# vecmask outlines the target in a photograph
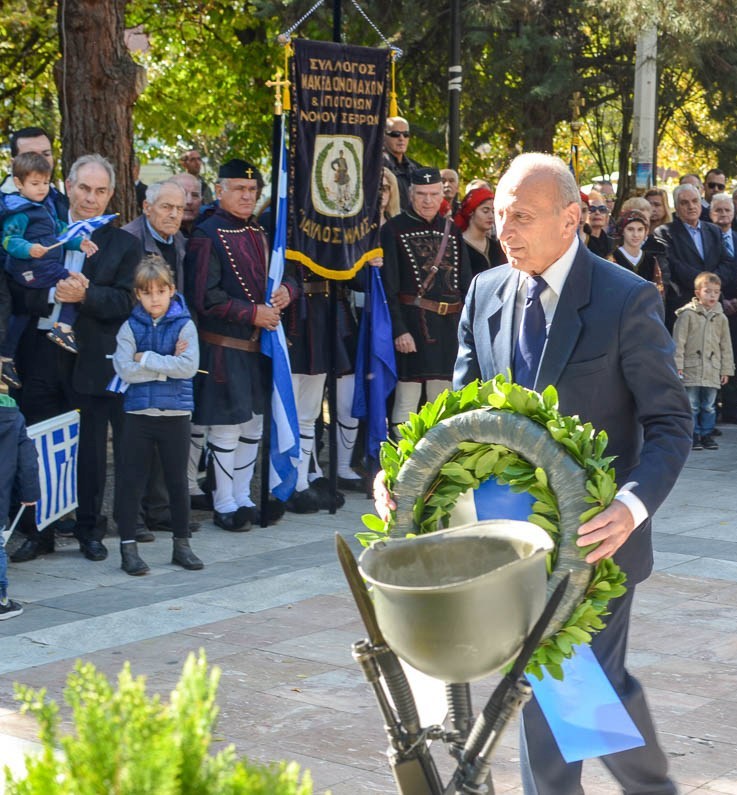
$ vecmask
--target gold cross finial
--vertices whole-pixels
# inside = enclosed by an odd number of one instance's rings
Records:
[[[275,92],[274,109],[274,115],[282,115],[283,104],[282,95],[292,83],[286,77],[282,78],[282,69],[277,69],[274,77],[272,80],[266,81],[266,86],[274,88]]]
[[[569,104],[572,109],[572,116],[574,121],[578,120],[580,113],[581,109],[585,106],[585,98],[577,91],[573,93],[572,98],[569,102]]]
[[[247,178],[251,179],[252,177],[253,179],[253,173],[254,173],[253,169],[249,167],[245,171]]]

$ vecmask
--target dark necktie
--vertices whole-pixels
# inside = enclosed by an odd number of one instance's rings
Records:
[[[730,257],[734,257],[735,253],[734,249],[734,245],[731,232],[726,232],[728,233],[723,233],[723,239],[725,247],[727,253]]]
[[[527,277],[527,296],[514,355],[514,380],[519,384],[533,390],[546,338],[546,322],[540,296],[548,285],[541,276]]]

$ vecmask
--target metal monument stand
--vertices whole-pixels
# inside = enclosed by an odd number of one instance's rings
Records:
[[[491,777],[491,757],[506,726],[530,698],[533,691],[524,676],[524,670],[561,602],[568,583],[568,575],[561,579],[526,637],[510,669],[497,686],[477,718],[473,718],[468,682],[446,684],[451,729],[447,730],[441,725],[422,727],[409,683],[397,655],[385,638],[372,600],[353,554],[344,539],[336,535],[337,552],[345,575],[369,636],[353,644],[353,655],[373,689],[383,718],[390,745],[387,752],[399,795],[494,795]],[[442,740],[456,761],[456,767],[448,784],[442,783],[430,750],[431,740]],[[507,652],[502,652],[502,659],[489,660],[487,674],[502,667]],[[413,605],[402,602],[391,606],[390,610],[413,613]],[[429,652],[431,644],[421,644],[422,648],[416,652],[421,658]],[[387,616],[386,605],[382,608],[384,621],[391,630],[391,615]],[[477,637],[490,630],[478,625],[475,629]],[[543,569],[544,580],[544,550],[540,550]],[[438,621],[442,623],[442,606],[438,613]],[[444,589],[445,583],[438,583],[439,590]],[[467,533],[473,534],[473,528],[465,528]]]

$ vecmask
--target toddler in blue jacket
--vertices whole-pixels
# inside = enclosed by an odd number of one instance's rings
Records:
[[[200,362],[197,332],[183,298],[177,293],[169,266],[160,256],[151,255],[144,258],[135,272],[134,287],[138,302],[129,319],[120,327],[113,362],[116,373],[127,385],[124,395],[125,420],[120,464],[115,481],[116,516],[121,543],[121,568],[130,575],[145,575],[150,569],[139,555],[135,538],[136,520],[147,480],[153,455],[158,451],[169,496],[173,533],[173,563],[188,569],[202,569],[203,563],[190,548],[189,514],[190,506],[187,474],[190,440],[190,419],[194,406],[192,380]]]

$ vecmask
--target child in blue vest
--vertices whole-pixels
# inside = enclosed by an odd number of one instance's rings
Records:
[[[89,256],[99,249],[91,240],[75,237],[61,245],[56,239],[67,227],[66,219],[59,219],[49,195],[51,167],[43,155],[28,152],[17,155],[13,161],[13,180],[18,193],[5,196],[3,206],[2,244],[7,254],[6,268],[13,282],[23,287],[35,289],[49,289],[70,275],[65,266],[65,250],[80,251]],[[30,318],[22,309],[22,302],[16,302],[0,351],[2,364],[2,380],[13,388],[20,388],[21,384],[14,366],[16,349]],[[77,304],[63,302],[58,320],[47,335],[51,340],[72,353],[78,353],[72,327],[77,317]],[[87,281],[81,273],[74,275],[76,279]]]
[[[138,302],[130,317],[119,329],[113,363],[116,373],[127,385],[124,395],[125,420],[120,464],[115,479],[116,516],[121,543],[121,568],[130,575],[145,575],[150,569],[139,556],[135,536],[137,516],[148,478],[152,456],[158,450],[169,495],[173,534],[173,563],[188,569],[203,569],[203,563],[190,548],[189,514],[190,508],[187,474],[190,440],[190,419],[194,407],[192,379],[198,368],[199,352],[197,332],[183,298],[176,290],[170,268],[160,256],[152,255],[144,258],[135,272],[134,287]]]

